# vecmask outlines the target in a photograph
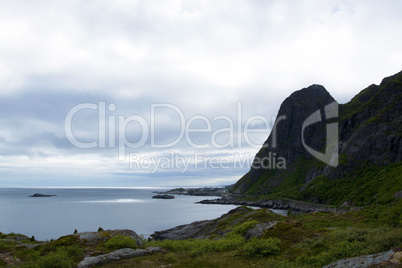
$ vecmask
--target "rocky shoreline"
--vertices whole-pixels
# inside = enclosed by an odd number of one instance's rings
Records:
[[[239,205],[252,206],[256,207],[277,209],[288,210],[294,212],[302,213],[323,212],[343,213],[349,211],[362,209],[357,207],[344,206],[340,207],[335,207],[321,204],[317,204],[307,203],[299,201],[293,200],[283,200],[279,199],[273,200],[266,200],[250,201],[244,200],[243,201],[244,197],[237,197],[233,195],[228,195],[223,197],[215,199],[211,199],[203,200],[197,203],[204,204],[210,204],[233,205]]]
[[[154,192],[163,195],[181,195],[204,196],[215,196],[221,198],[203,200],[196,203],[203,204],[210,204],[233,205],[243,205],[247,206],[265,208],[287,210],[298,213],[326,212],[343,213],[352,210],[358,210],[362,208],[351,206],[346,203],[339,207],[329,206],[331,205],[308,203],[295,200],[285,200],[281,199],[269,200],[263,200],[251,201],[249,197],[229,193],[227,187],[207,187],[203,188],[177,188],[162,192]]]

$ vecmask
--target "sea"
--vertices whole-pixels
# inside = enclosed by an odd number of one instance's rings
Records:
[[[99,227],[105,229],[129,229],[146,238],[156,231],[165,230],[180,225],[187,224],[197,221],[217,218],[238,206],[230,205],[197,204],[196,202],[217,197],[211,197],[180,195],[175,195],[175,199],[152,199],[156,191],[165,191],[172,188],[164,188],[155,187],[151,188],[18,188],[0,188],[0,233],[20,233],[41,241],[49,240],[73,233],[75,229],[79,232],[92,231],[97,231]],[[54,195],[50,197],[28,197],[36,193]],[[274,212],[285,215],[288,211],[275,210]]]

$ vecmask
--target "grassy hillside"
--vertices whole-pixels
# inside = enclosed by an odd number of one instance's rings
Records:
[[[395,193],[402,191],[402,163],[395,163],[384,167],[372,166],[358,168],[341,179],[329,180],[326,176],[321,175],[316,178],[308,185],[304,191],[300,192],[299,197],[305,200],[318,199],[320,202],[340,205],[344,202],[348,202],[358,206],[367,206],[375,203],[386,204],[395,200]]]
[[[374,203],[385,204],[396,200],[395,194],[402,191],[402,163],[396,163],[386,166],[369,166],[357,168],[341,179],[330,179],[324,175],[319,175],[306,186],[304,179],[308,171],[315,164],[319,164],[314,161],[309,162],[303,159],[298,163],[305,162],[302,164],[298,164],[295,169],[287,171],[286,178],[282,180],[279,177],[277,187],[267,189],[265,185],[269,182],[275,182],[275,171],[268,171],[255,182],[244,194],[252,199],[271,199],[284,198],[298,200],[315,203],[321,203],[330,204],[338,206],[346,202],[355,206],[366,206]],[[265,193],[260,189],[265,189]]]

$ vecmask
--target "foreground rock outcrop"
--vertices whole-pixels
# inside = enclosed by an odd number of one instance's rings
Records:
[[[127,259],[142,256],[152,253],[161,251],[161,247],[149,247],[145,249],[136,249],[126,248],[117,250],[113,252],[97,256],[91,257],[87,257],[77,265],[78,268],[86,268],[96,266],[110,262],[115,261],[117,261],[123,259]]]
[[[325,266],[322,268],[357,268],[374,267],[372,266],[379,267],[401,267],[401,263],[400,261],[402,257],[402,252],[395,252],[392,250],[385,252],[381,253],[362,256],[351,258],[339,260],[335,262]]]
[[[223,236],[231,231],[233,226],[237,225],[245,219],[252,217],[257,211],[244,207],[238,207],[221,216],[220,218],[212,220],[198,221],[188,224],[182,225],[166,230],[154,232],[151,236],[152,240],[164,240],[168,239],[175,240],[182,240],[190,238],[208,238],[213,235]],[[272,221],[258,224],[248,231],[245,238],[249,239],[255,237],[261,236],[265,230],[273,227],[277,221]],[[272,218],[281,217],[266,209],[264,213],[268,217],[272,216]],[[225,225],[225,228],[221,227]]]
[[[112,237],[120,235],[122,236],[126,236],[132,239],[136,240],[137,247],[138,246],[143,246],[144,244],[139,235],[135,232],[131,230],[125,229],[119,229],[115,230],[106,230],[95,232],[83,232],[72,235],[78,237],[82,243],[87,244],[96,244],[101,243],[106,241]]]

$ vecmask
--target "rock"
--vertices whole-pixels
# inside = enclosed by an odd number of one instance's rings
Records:
[[[396,261],[394,258],[395,255],[400,254],[395,252],[391,249],[390,251],[381,253],[362,256],[351,258],[339,260],[328,265],[322,268],[336,268],[351,267],[356,268],[371,267],[375,265],[377,268],[377,265],[383,267],[391,267],[388,265],[396,265],[393,267],[399,267],[400,263],[398,259]]]
[[[110,238],[119,235],[127,236],[133,239],[135,239],[138,246],[144,246],[143,242],[140,237],[134,231],[126,229],[119,229],[117,230],[106,230],[98,232],[85,232],[74,234],[72,235],[74,236],[78,236],[81,241],[85,244],[95,244],[107,241]]]
[[[402,197],[402,191],[398,191],[398,192],[394,194],[394,197],[397,199],[401,199]]]
[[[349,207],[350,206],[350,202],[346,201],[343,203],[342,203],[341,207]]]
[[[176,198],[172,195],[162,194],[164,195],[158,195],[152,196],[152,198],[159,199],[172,199]]]
[[[92,257],[88,257],[84,258],[84,260],[79,263],[77,267],[80,268],[86,268],[103,264],[113,261],[115,261],[123,259],[127,259],[135,257],[142,256],[146,255],[150,253],[161,251],[161,248],[157,247],[149,247],[145,249],[136,249],[126,248],[117,250],[110,253]]]
[[[176,240],[182,240],[190,238],[207,238],[213,234],[218,235],[223,235],[232,230],[229,227],[226,231],[222,231],[219,224],[223,222],[236,213],[240,216],[235,220],[231,221],[230,225],[233,226],[237,224],[242,218],[255,212],[248,209],[244,207],[240,207],[233,209],[226,214],[217,219],[201,221],[197,221],[190,224],[182,225],[166,230],[154,232],[151,236],[152,240],[163,240],[167,239]]]
[[[264,231],[269,229],[275,226],[277,222],[278,221],[272,221],[274,222],[261,223],[257,224],[251,229],[246,232],[245,237],[246,239],[250,239],[254,237],[260,237],[263,235]]]
[[[164,240],[168,239],[175,240],[181,240],[189,238],[202,238],[205,236],[200,232],[204,229],[212,225],[213,225],[213,221],[205,220],[207,221],[200,221],[194,222],[190,224],[182,225],[166,230],[162,231],[158,231],[154,232],[151,236],[153,240]]]

